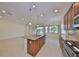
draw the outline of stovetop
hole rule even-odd
[[[79,53],[79,42],[78,41],[66,40],[65,39],[65,43],[76,53]]]

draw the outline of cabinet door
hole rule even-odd
[[[67,28],[68,29],[70,29],[72,27],[73,21],[73,13],[74,15],[73,11],[73,7],[71,6],[68,11],[66,15],[65,14],[65,18],[66,22],[65,20]]]
[[[39,41],[41,40],[37,39],[35,42],[35,49],[34,47],[35,56],[38,52],[40,47],[39,46],[40,42]]]
[[[40,48],[41,48],[43,44],[43,39],[44,41],[43,37],[41,37],[39,42],[40,42],[39,46],[40,44]]]
[[[67,25],[67,16],[65,14],[64,19],[64,25]]]
[[[73,5],[74,11],[74,15],[77,15],[79,12],[79,2],[75,2]]]
[[[71,23],[71,10],[69,10],[67,17],[68,17],[67,20],[68,20],[68,24],[66,25],[70,25]]]
[[[67,13],[64,17],[64,29],[67,29],[67,20],[68,22],[67,17]]]
[[[33,40],[27,39],[27,52],[31,54],[33,57],[35,54],[35,41]]]
[[[71,7],[68,12],[67,18],[68,22],[67,20],[68,24],[67,23],[68,28],[71,28],[73,23],[73,19],[72,10],[73,12],[72,8],[73,7]]]

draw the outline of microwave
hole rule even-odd
[[[74,16],[73,19],[73,27],[75,28],[79,28],[79,14],[78,14]]]

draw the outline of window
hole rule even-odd
[[[52,26],[47,27],[49,26],[43,27],[37,27],[36,32],[37,35],[44,35],[44,33],[46,33],[50,32],[51,34],[51,32],[58,33],[58,26],[56,25]]]
[[[56,25],[54,26],[49,26],[49,32],[53,32],[58,33],[58,26]]]
[[[37,35],[43,35],[44,33],[44,27],[37,27],[37,32],[36,30]]]
[[[48,31],[48,27],[46,25],[45,29],[45,33],[49,32]]]
[[[51,26],[49,26],[49,32],[51,32]]]

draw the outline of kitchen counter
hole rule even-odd
[[[36,57],[36,55],[40,50],[45,43],[45,34],[44,36],[40,36],[30,35],[32,36],[27,36],[27,53],[28,53],[34,57],[35,55]]]
[[[75,35],[71,35],[65,36],[67,35],[63,34],[60,36],[65,40],[70,40],[75,41],[79,41],[79,40],[78,37],[77,39]]]
[[[66,40],[67,38],[66,39],[66,34],[61,34],[62,39]]]
[[[43,36],[39,35],[35,36],[37,35],[30,35],[32,36],[27,36],[27,39],[36,40],[41,37]]]

